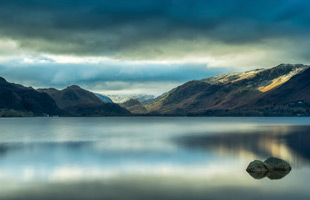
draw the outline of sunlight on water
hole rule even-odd
[[[310,120],[306,118],[129,118],[118,118],[39,118],[17,119],[0,119],[1,134],[0,153],[0,176],[1,184],[0,199],[64,199],[68,198],[79,199],[184,199],[206,199],[210,198],[223,199],[229,198],[240,199],[270,198],[275,199],[309,199],[310,195],[306,186],[310,175]],[[280,180],[272,181],[267,178],[259,180],[253,179],[245,170],[250,161],[257,159],[264,160],[270,156],[275,156],[287,160],[293,167],[292,172]],[[291,187],[298,188],[292,192]]]

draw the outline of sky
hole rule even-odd
[[[272,67],[282,63],[295,63],[310,64],[310,0],[304,0],[145,0],[55,0],[51,1],[43,0],[0,0],[0,75],[9,81],[39,88],[46,87],[54,87],[60,89],[70,85],[76,84],[92,91],[108,94],[148,94],[159,95],[189,80],[206,78],[217,74]]]

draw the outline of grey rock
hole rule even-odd
[[[278,171],[290,171],[291,169],[291,167],[288,162],[285,161],[279,158],[271,157],[264,161],[264,163],[265,163],[270,166],[271,166],[273,170]]]
[[[273,170],[271,166],[268,164],[258,160],[255,160],[249,164],[246,170],[248,172],[266,172],[266,173],[271,171]]]
[[[272,172],[266,171],[248,171],[249,175],[253,177],[255,179],[262,179],[268,176],[269,177]]]
[[[274,180],[282,179],[283,178],[288,174],[291,172],[289,171],[273,171],[271,172],[266,175],[269,179]]]
[[[272,180],[280,179],[284,178],[287,174],[289,174],[291,170],[291,166],[285,161],[281,159],[273,157],[270,157],[264,162],[257,160],[255,160],[249,164],[246,170],[254,179],[261,179],[267,177]]]

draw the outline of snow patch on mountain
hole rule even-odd
[[[271,84],[264,86],[259,87],[258,90],[262,92],[266,92],[280,85],[281,85],[289,80],[294,76],[302,72],[309,67],[305,66],[305,67],[301,67],[293,69],[290,73],[282,75],[282,76],[277,77],[277,78],[272,80]]]
[[[105,103],[113,103],[113,101],[108,97],[104,95],[98,93],[94,93],[99,99]]]
[[[225,84],[229,82],[236,82],[245,79],[251,78],[253,77],[260,72],[264,71],[266,69],[257,69],[253,70],[244,72],[237,72],[233,73],[223,74],[217,76],[204,79],[201,80],[205,82],[206,82],[210,84]]]
[[[131,99],[137,99],[142,103],[149,100],[154,99],[155,97],[154,95],[138,94],[134,94],[132,95],[107,95],[108,97],[112,99],[113,102],[118,103],[123,103]]]

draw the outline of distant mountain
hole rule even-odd
[[[105,103],[97,96],[91,92],[74,85],[66,88],[62,90],[58,90],[53,88],[36,90],[32,88],[12,83],[8,83],[5,79],[0,78],[0,116],[52,116],[56,115],[63,116],[127,116],[132,114],[145,115],[200,116],[310,116],[310,66],[299,64],[294,65],[290,64],[282,64],[275,67],[267,69],[258,69],[245,72],[224,74],[210,78],[190,81],[171,90],[156,98],[150,95],[112,96],[117,101],[121,101],[120,105],[113,103]],[[139,99],[143,99],[142,103]]]
[[[48,95],[44,93],[41,93],[30,87],[25,87],[21,85],[16,84],[7,82],[5,79],[0,77],[0,116],[16,116],[20,117],[25,116],[34,116],[61,115],[65,113],[59,109],[56,104],[54,100]]]
[[[156,97],[153,95],[148,95],[143,94],[139,95],[133,95],[132,98],[135,98],[139,100],[142,104],[146,104],[151,101],[155,99]]]
[[[135,94],[131,95],[106,95],[110,98],[111,98],[114,103],[123,103],[131,99],[138,99],[143,105],[146,102],[153,100],[155,97],[154,95],[138,94]]]
[[[113,103],[113,101],[108,97],[98,93],[94,93],[102,102],[107,103]]]
[[[91,92],[81,88],[77,85],[73,85],[62,90],[58,90],[53,88],[45,89],[37,89],[42,93],[47,93],[50,97],[54,99],[58,107],[62,109],[72,116],[109,116],[113,115],[113,116],[117,115],[121,116],[126,115],[130,115],[130,112],[124,108],[123,108],[117,104],[111,103],[105,103],[94,94]]]
[[[46,93],[52,97],[55,101],[58,107],[65,110],[66,108],[75,106],[80,105],[90,104],[93,105],[101,105],[102,101],[96,96],[93,93],[83,89],[76,85],[72,85],[72,86],[66,88],[62,90],[58,90],[53,88],[45,89],[38,89],[38,91]]]
[[[120,104],[121,106],[125,108],[131,112],[135,114],[142,114],[147,112],[147,111],[143,104],[137,99],[131,99],[125,102]]]
[[[205,79],[190,81],[170,91],[146,106],[147,110],[152,113],[172,115],[251,115],[258,116],[309,115],[310,98],[310,71],[309,66],[299,64],[295,65],[287,64],[283,64],[269,69],[258,69],[240,73],[235,73],[225,74]]]

